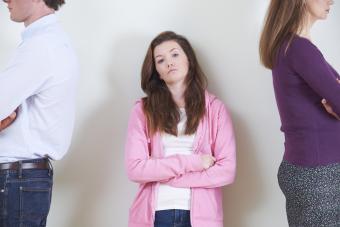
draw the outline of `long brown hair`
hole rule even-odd
[[[270,6],[269,6],[266,17],[263,30],[261,35],[259,47],[260,59],[263,65],[267,68],[272,69],[275,64],[276,57],[280,48],[284,41],[288,40],[287,50],[294,36],[300,32],[305,21],[306,9],[306,0],[271,0]]]
[[[185,132],[186,136],[192,134],[196,131],[200,121],[205,113],[205,89],[207,85],[207,80],[198,63],[196,56],[192,47],[186,38],[171,31],[167,31],[161,33],[153,39],[149,47],[143,63],[141,75],[141,87],[147,96],[143,100],[143,106],[144,112],[147,118],[150,133],[153,134],[157,131],[164,132],[174,135],[178,134],[177,129],[177,125],[180,120],[180,116],[178,107],[173,99],[170,91],[164,81],[160,77],[156,69],[154,57],[154,51],[155,47],[166,41],[174,41],[178,43],[188,58],[189,68],[185,81],[186,89],[184,93],[185,107],[187,118]]]

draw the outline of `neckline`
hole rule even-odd
[[[57,22],[57,18],[55,14],[53,13],[44,16],[38,19],[26,27],[25,28],[22,32],[21,35],[23,40],[24,40],[31,36],[38,30],[47,25]]]
[[[309,39],[305,37],[303,37],[299,35],[295,34],[295,38],[296,37],[299,39],[304,40],[311,44],[315,47],[317,48],[315,44]]]

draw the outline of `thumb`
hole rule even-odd
[[[16,112],[13,112],[9,117],[9,118],[14,119],[16,116]]]

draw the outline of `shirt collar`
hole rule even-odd
[[[42,28],[46,26],[54,23],[57,22],[57,18],[55,14],[53,13],[42,17],[35,21],[31,24],[25,28],[21,35],[23,40],[27,40],[26,39],[31,37],[38,31]]]

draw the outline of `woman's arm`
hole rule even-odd
[[[328,101],[327,102],[332,108],[332,112],[333,110],[336,115],[340,116],[340,85],[337,80],[338,76],[337,72],[331,67],[324,58],[319,50],[309,41],[305,39],[295,39],[292,43],[287,52],[287,57],[294,71],[296,71],[311,88],[324,99]]]
[[[128,128],[125,150],[125,164],[129,180],[139,183],[146,183],[151,182],[166,181],[172,178],[189,172],[200,171],[204,169],[200,155],[175,155],[163,158],[154,158],[150,156],[149,151],[145,116],[143,112],[141,103],[139,101],[135,106],[130,117]]]
[[[213,151],[216,159],[216,161],[214,165],[208,169],[200,172],[190,172],[176,177],[167,182],[167,184],[174,187],[187,188],[212,188],[219,187],[233,183],[235,178],[236,170],[236,151],[235,140],[231,118],[223,104],[221,104],[217,120],[218,121],[217,126],[217,134],[214,143]]]

